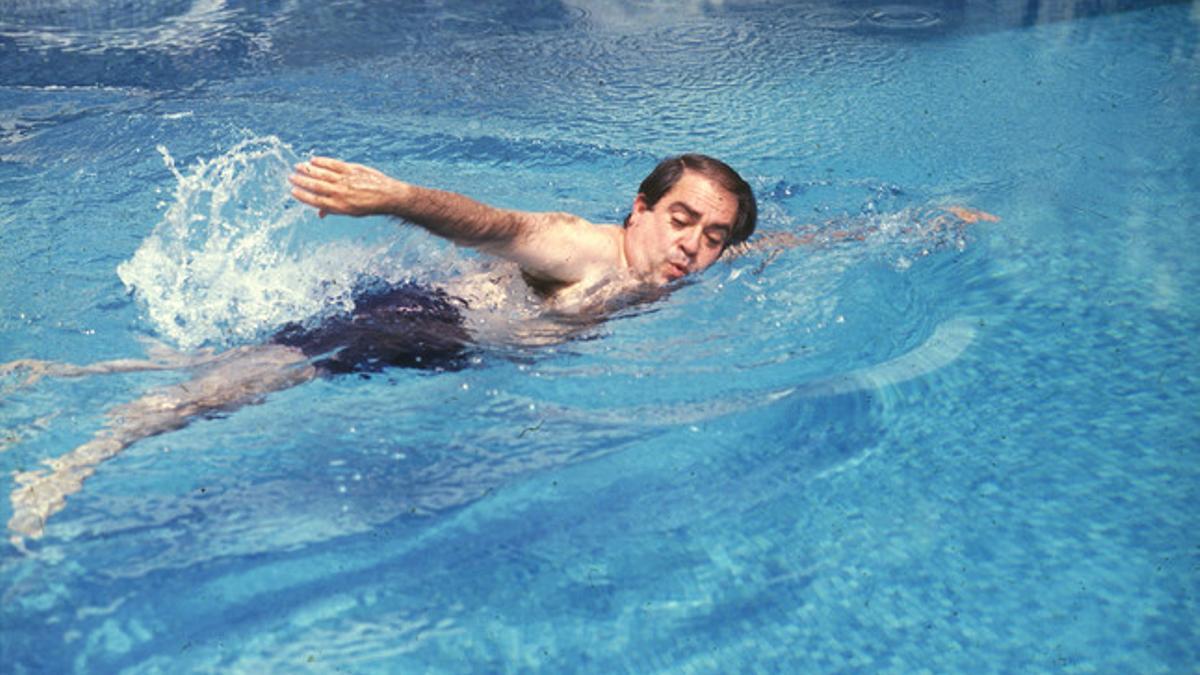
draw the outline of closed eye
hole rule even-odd
[[[727,231],[723,228],[714,228],[706,230],[705,235],[707,241],[714,246],[720,246],[726,241],[727,235]]]
[[[670,205],[669,210],[671,214],[672,224],[676,227],[686,227],[700,220],[701,214],[693,209],[684,204],[676,202]]]

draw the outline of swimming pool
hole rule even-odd
[[[397,175],[515,208],[571,211],[600,222],[623,218],[638,182],[661,156],[696,149],[730,161],[757,189],[763,233],[868,222],[870,236],[718,264],[698,281],[554,346],[497,341],[460,372],[387,371],[377,376],[318,379],[232,413],[139,442],[105,464],[48,524],[44,537],[0,552],[0,661],[21,672],[401,672],[418,671],[1181,672],[1197,667],[1200,482],[1197,355],[1200,197],[1200,11],[1195,4],[1028,2],[1015,12],[991,3],[426,3],[185,1],[119,4],[6,2],[0,26],[0,357],[93,361],[142,356],[146,337],[189,349],[250,344],[281,323],[323,311],[361,274],[436,281],[481,268],[481,260],[383,220],[317,219],[288,203],[281,184],[289,162],[318,151],[376,165]],[[86,441],[104,424],[104,411],[180,377],[169,372],[0,384],[0,494],[14,490],[13,477]],[[1002,221],[922,237],[903,232],[915,211],[958,202],[999,214]]]

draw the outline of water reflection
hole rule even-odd
[[[1130,10],[1164,2],[1053,0],[1013,3],[931,1],[921,2],[810,2],[787,5],[788,12],[780,13],[780,2],[689,0],[685,2],[556,0],[508,5],[448,2],[414,6],[366,0],[321,3],[306,1],[249,3],[236,0],[179,0],[131,5],[75,0],[40,2],[19,0],[0,9],[0,53],[5,54],[0,85],[49,86],[132,86],[157,89],[224,79],[261,68],[383,55],[414,49],[436,53],[533,31],[549,35],[566,30],[625,35],[654,35],[661,48],[674,49],[680,39],[698,38],[711,48],[746,42],[747,34],[709,35],[702,29],[712,18],[722,18],[724,28],[736,28],[728,19],[745,19],[745,26],[769,35],[828,30],[872,36],[904,35],[914,37],[998,30]]]
[[[959,29],[975,32],[1016,28],[1139,9],[1161,4],[1171,4],[1180,0],[1034,0],[1018,3],[991,2],[984,0],[920,0],[902,3],[871,0],[788,2],[780,0],[689,0],[682,2],[665,2],[661,0],[622,0],[616,3],[591,0],[564,0],[564,5],[578,8],[592,25],[610,30],[628,29],[638,31],[655,26],[677,24],[681,21],[717,15],[752,15],[760,12],[778,15],[780,6],[786,5],[803,24],[813,28],[875,32],[926,30],[940,28]]]

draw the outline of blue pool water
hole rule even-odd
[[[6,672],[1140,672],[1193,672],[1200,661],[1200,346],[1200,228],[1200,4],[1071,2],[788,3],[780,2],[436,2],[172,0],[117,3],[7,1],[0,10],[0,357],[86,362],[255,343],[282,324],[332,311],[362,276],[435,282],[484,269],[486,261],[383,219],[322,221],[287,201],[287,164],[314,153],[335,155],[511,208],[570,211],[599,222],[619,222],[656,159],[690,149],[725,158],[758,192],[761,232],[817,232],[816,245],[719,263],[695,283],[555,345],[504,336],[529,326],[518,307],[510,324],[475,326],[485,345],[460,372],[405,371],[312,380],[241,409],[139,442],[103,464],[47,523],[44,535],[0,550],[0,662]],[[14,475],[66,454],[105,427],[105,411],[185,376],[154,372],[34,382],[0,377],[0,522],[13,516]],[[949,203],[997,213],[1002,221],[924,235],[907,231],[915,217]],[[870,229],[861,241],[820,236],[844,226]]]

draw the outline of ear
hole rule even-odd
[[[639,193],[634,199],[631,212],[631,220],[630,225],[635,224],[639,217],[646,212],[651,210],[651,208],[648,204],[643,193]]]

